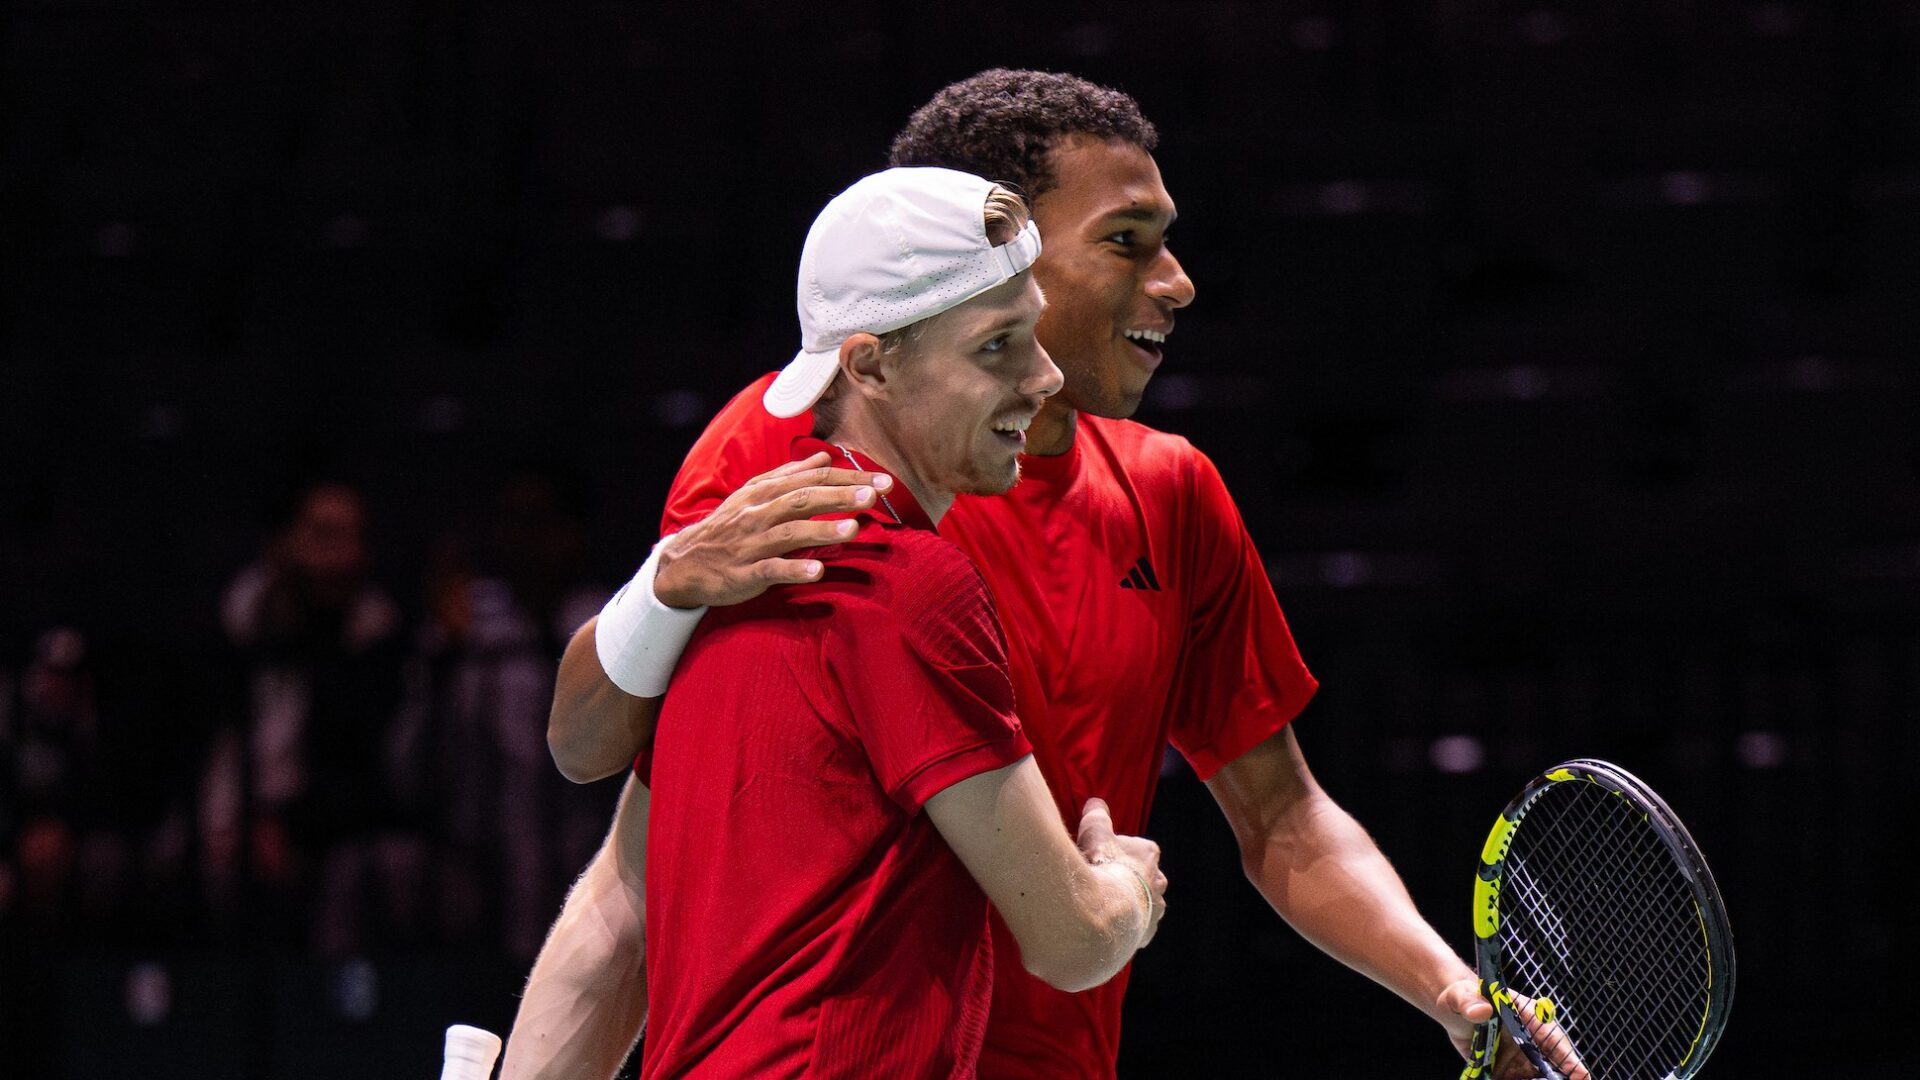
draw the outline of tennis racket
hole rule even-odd
[[[1546,1080],[1685,1080],[1696,1075],[1725,1029],[1734,990],[1734,952],[1722,898],[1705,861],[1683,825],[1662,800],[1637,778],[1607,761],[1569,760],[1531,781],[1505,808],[1486,841],[1474,890],[1474,924],[1481,991],[1497,1008],[1477,1034],[1462,1080],[1489,1077],[1503,1028]]]
[[[503,1043],[497,1034],[472,1026],[456,1024],[449,1027],[446,1032],[441,1080],[489,1080]]]

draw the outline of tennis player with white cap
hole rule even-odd
[[[1000,493],[1015,484],[1027,425],[1062,378],[1033,334],[1045,302],[1028,269],[1041,247],[1022,200],[1004,188],[956,170],[902,167],[862,179],[827,205],[806,240],[797,292],[804,346],[766,393],[766,408],[783,416],[814,410],[814,436],[793,440],[795,458],[826,452],[837,464],[899,478],[872,506],[824,524],[837,540],[801,556],[821,565],[818,580],[707,612],[671,672],[654,742],[636,768],[653,789],[651,817],[620,816],[615,829],[646,829],[649,1032],[641,1075],[766,1076],[971,1076],[985,1026],[995,959],[985,919],[990,899],[1018,940],[1018,956],[1000,957],[1067,991],[1109,980],[1152,935],[1165,906],[1156,845],[1113,833],[1104,802],[1088,799],[1076,837],[1068,835],[1016,718],[1004,638],[979,571],[935,529],[958,493]],[[659,604],[651,588],[627,588],[597,619],[598,664],[628,693],[661,690],[653,654],[635,647]]]
[[[1064,822],[1077,821],[1082,799],[1099,794],[1122,831],[1144,829],[1168,745],[1175,746],[1222,807],[1251,885],[1306,940],[1437,1020],[1460,1053],[1492,1005],[1477,993],[1477,977],[1423,918],[1379,847],[1315,780],[1292,728],[1316,690],[1233,499],[1214,464],[1187,439],[1127,420],[1163,361],[1177,314],[1194,300],[1194,284],[1167,244],[1175,209],[1152,153],[1159,135],[1127,94],[1060,73],[993,69],[946,86],[912,116],[893,143],[891,161],[1010,178],[1028,197],[1047,248],[1031,270],[1049,296],[1038,337],[1065,373],[1065,385],[1032,422],[1022,482],[1002,495],[960,499],[940,532],[975,559],[1000,607],[1023,724]],[[642,932],[640,886],[648,861],[643,829],[617,828],[572,892],[532,973],[508,1049],[508,1077],[612,1077],[647,1017],[641,970],[656,960]],[[812,580],[805,562],[764,556],[766,542],[825,524],[790,520],[742,542],[775,508],[871,498],[883,481],[769,496],[794,478],[769,476],[814,418],[775,419],[761,405],[770,373],[736,396],[707,427],[676,476],[665,513],[660,599],[668,604],[731,603],[769,578]],[[1002,1080],[1111,1080],[1116,1072],[1126,971],[1087,993],[1065,993],[1000,962],[979,1074]],[[587,780],[621,771],[647,739],[652,704],[626,695],[594,668],[591,622],[568,650],[548,740],[567,775]],[[616,817],[646,820],[648,791],[630,782]],[[1010,956],[1018,945],[996,921],[996,956]],[[1265,1045],[1265,1028],[1248,1031],[1248,1050]]]
[[[773,416],[787,418],[809,411],[838,373],[841,342],[856,332],[886,335],[1021,275],[1038,257],[1042,246],[1038,231],[1030,220],[1006,243],[981,247],[982,231],[975,222],[953,220],[943,200],[954,191],[966,192],[978,186],[977,177],[947,169],[892,170],[863,179],[826,207],[816,221],[802,254],[797,302],[804,346],[764,393],[764,405]],[[911,177],[914,190],[898,182]]]

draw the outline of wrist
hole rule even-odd
[[[1423,1010],[1449,1029],[1472,1026],[1472,1022],[1466,1020],[1462,1012],[1479,993],[1479,976],[1450,951],[1437,959],[1433,969],[1422,981],[1420,998],[1407,997],[1417,1003],[1424,1002]]]
[[[651,587],[654,597],[666,608],[686,611],[703,610],[704,606],[686,595],[676,584],[678,578],[675,569],[679,561],[679,554],[673,548],[673,541],[679,534],[662,539],[648,558],[655,566]]]
[[[657,596],[655,582],[661,553],[657,546],[633,577],[604,607],[595,626],[595,648],[604,673],[618,688],[632,696],[650,698],[664,695],[677,661],[706,609],[669,607]]]

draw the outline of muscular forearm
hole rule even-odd
[[[644,959],[644,823],[646,792],[630,781],[619,814],[639,830],[623,841],[623,826],[617,822],[614,837],[600,849],[569,896],[533,968],[506,1047],[501,1080],[573,1080],[613,1077],[635,1045],[646,1018],[647,1004]]]
[[[1324,952],[1381,983],[1446,1026],[1456,1038],[1471,1030],[1459,1014],[1437,1000],[1449,984],[1474,974],[1420,916],[1400,878],[1359,824],[1324,793],[1307,767],[1291,728],[1286,728],[1221,769],[1207,784],[1235,831],[1248,878],[1282,917]]]
[[[608,680],[596,652],[594,633],[597,619],[591,619],[576,632],[564,653],[558,673],[547,735],[549,748],[560,771],[570,779],[585,784],[614,774],[629,766],[654,729],[661,699],[633,697]]]
[[[1350,967],[1374,979],[1443,1024],[1458,1025],[1458,1017],[1438,1002],[1441,989],[1473,973],[1420,915],[1399,876],[1359,824],[1329,798],[1317,792],[1270,825],[1263,837],[1242,836],[1243,866],[1248,877],[1277,913],[1313,944]]]

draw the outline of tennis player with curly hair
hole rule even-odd
[[[1033,272],[1048,300],[1036,333],[1065,379],[1027,427],[1020,483],[1002,495],[960,497],[939,527],[984,574],[1005,629],[1020,720],[1063,821],[1073,821],[1086,798],[1103,797],[1121,834],[1143,830],[1169,741],[1207,785],[1234,831],[1246,876],[1280,916],[1317,947],[1400,996],[1437,1022],[1464,1056],[1475,1025],[1491,1013],[1473,972],[1419,914],[1400,878],[1367,834],[1314,780],[1291,727],[1315,691],[1238,510],[1212,462],[1185,439],[1128,420],[1164,359],[1178,314],[1195,300],[1195,285],[1167,244],[1177,211],[1152,154],[1159,136],[1128,95],[1068,75],[995,69],[948,86],[914,114],[893,144],[892,164],[951,167],[1019,186],[1046,243]],[[765,476],[814,424],[807,414],[779,421],[760,406],[773,374],[749,386],[708,425],[673,482],[653,592],[664,606],[687,610],[781,581],[810,581],[811,568],[780,555],[808,523],[780,517],[873,498],[873,474],[814,475],[797,495],[791,475]],[[611,1076],[645,1021],[640,889],[648,857],[644,845],[607,845],[575,888],[532,975],[509,1048],[507,1077]],[[1060,991],[1014,963],[999,963],[979,1071],[983,1077],[1113,1078],[1127,972],[1085,993]],[[577,780],[625,769],[649,733],[658,702],[620,691],[593,665],[595,626],[589,623],[570,650],[548,735],[557,760]],[[648,793],[630,782],[617,817],[645,818]],[[1017,953],[1017,938],[996,918],[995,952]],[[678,648],[672,635],[653,635],[667,664]],[[1504,1054],[1499,1077],[1526,1075]]]

